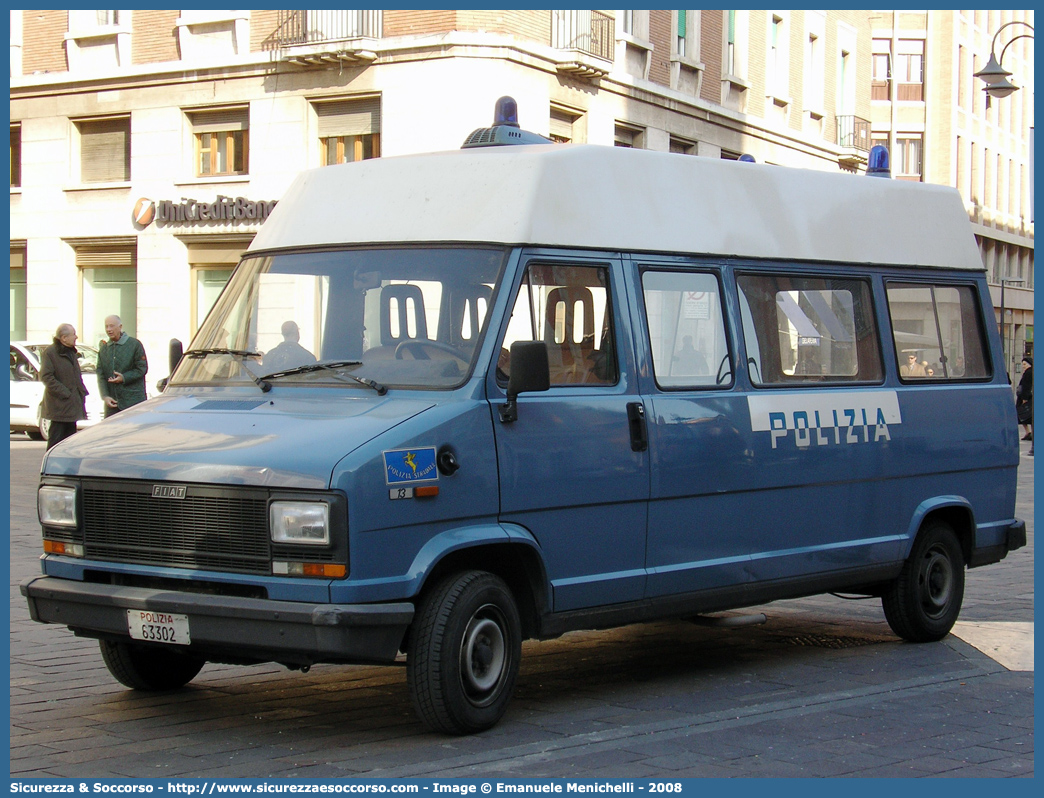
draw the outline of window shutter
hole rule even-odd
[[[216,133],[232,131],[246,131],[249,127],[249,108],[244,107],[204,112],[190,113],[194,133]]]
[[[85,183],[126,181],[130,179],[130,118],[120,118],[85,122],[79,122],[81,158],[81,181]]]
[[[117,268],[136,267],[136,251],[132,249],[120,249],[109,246],[81,246],[76,249],[76,265],[80,268]]]
[[[687,32],[687,10],[677,10],[677,36],[680,38],[686,38]]]
[[[314,103],[318,119],[318,133],[320,139],[336,136],[362,135],[380,132],[380,97]]]
[[[573,124],[575,120],[573,116],[567,112],[552,108],[550,114],[550,122],[549,131],[552,137],[557,137],[569,141],[573,141]]]

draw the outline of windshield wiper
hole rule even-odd
[[[336,378],[343,382],[353,382],[374,389],[381,397],[387,393],[387,387],[371,379],[343,372],[338,370],[345,367],[362,365],[361,361],[353,360],[339,360],[313,363],[279,371],[265,375],[270,380],[292,375],[310,373],[318,371],[328,371]]]
[[[245,358],[262,357],[262,353],[254,351],[223,348],[204,348],[185,351],[184,356],[198,359],[213,354],[223,354],[231,356],[240,366],[242,371],[246,373],[263,392],[269,392],[272,388],[271,384],[255,375],[245,364]]]
[[[200,358],[210,354],[224,354],[243,357],[262,357],[262,353],[257,351],[222,348],[203,348],[201,349],[191,349],[185,352],[183,356],[190,357]]]

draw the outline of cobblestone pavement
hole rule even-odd
[[[960,633],[935,644],[902,644],[887,628],[879,602],[826,597],[780,602],[744,612],[766,614],[765,624],[725,630],[678,622],[637,625],[609,631],[572,633],[554,641],[526,643],[516,694],[504,720],[489,733],[456,739],[428,733],[412,715],[402,668],[317,666],[304,675],[275,666],[207,666],[188,688],[174,693],[144,694],[123,689],[106,672],[94,641],[76,638],[64,628],[33,623],[16,585],[38,570],[39,538],[34,495],[44,445],[11,437],[11,776],[144,777],[641,777],[658,778],[739,776],[966,777],[1033,776],[1033,461],[1023,443],[1017,513],[1028,521],[1030,544],[998,565],[970,571]]]

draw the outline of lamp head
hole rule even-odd
[[[974,73],[974,77],[980,78],[989,86],[994,86],[1009,77],[1012,73],[1004,69],[997,60],[995,54],[991,52],[990,58],[985,66],[978,72]]]
[[[982,89],[990,96],[1000,98],[1007,97],[1020,88],[1014,85],[1007,78],[1003,78],[999,81],[988,85]]]

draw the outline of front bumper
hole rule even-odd
[[[19,589],[28,602],[31,618],[37,622],[63,624],[79,635],[114,640],[130,640],[126,610],[133,609],[188,615],[192,644],[185,649],[213,662],[276,662],[303,667],[320,662],[351,663],[387,663],[394,660],[414,613],[414,605],[407,602],[384,604],[321,604],[234,597],[79,582],[40,575],[21,582]]]

